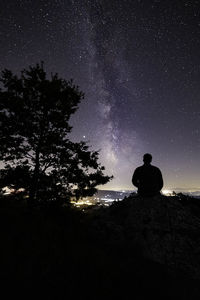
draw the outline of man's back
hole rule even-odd
[[[149,161],[148,163],[144,163],[144,165],[137,168],[134,173],[132,178],[132,182],[138,189],[138,194],[145,196],[152,196],[160,193],[161,188],[162,190],[163,184],[163,180],[162,175],[160,169],[156,167],[151,165]]]

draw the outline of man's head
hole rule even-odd
[[[146,153],[145,155],[144,153],[143,160],[144,164],[150,164],[152,160],[152,155],[148,153]]]

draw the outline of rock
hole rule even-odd
[[[131,196],[124,200],[113,205],[109,208],[102,211],[101,227],[105,229],[107,239],[109,235],[111,240],[127,241],[135,245],[141,249],[143,256],[156,262],[163,264],[172,270],[177,269],[194,278],[200,279],[200,218],[191,213],[189,209],[183,206],[179,200],[175,197],[156,196],[148,198],[135,197]]]

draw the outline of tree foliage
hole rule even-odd
[[[112,177],[103,174],[104,168],[98,161],[99,151],[90,151],[88,145],[83,141],[75,143],[69,139],[69,134],[73,128],[69,125],[69,119],[76,111],[80,102],[84,99],[84,94],[74,84],[72,80],[68,81],[58,77],[58,74],[52,74],[50,79],[48,79],[42,63],[23,70],[19,76],[15,75],[9,70],[3,70],[0,79],[2,86],[0,93],[0,160],[4,163],[4,167],[1,171],[1,178],[0,189],[6,185],[15,188],[25,188],[31,201],[43,201],[63,199],[67,199],[74,194],[76,197],[92,195],[96,192],[96,186],[107,183]]]

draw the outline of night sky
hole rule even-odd
[[[85,99],[81,104],[79,109],[70,121],[73,126],[71,138],[76,141],[84,140],[89,142],[93,149],[101,149],[100,160],[106,167],[106,174],[113,174],[115,179],[100,188],[107,189],[132,189],[131,177],[135,168],[142,164],[142,155],[147,152],[153,155],[153,164],[160,168],[164,176],[165,189],[183,188],[188,189],[200,189],[200,23],[200,1],[173,1],[163,0],[159,1],[131,0],[76,0],[53,0],[49,1],[29,0],[0,0],[0,69],[7,68],[17,72],[44,59],[47,72],[58,72],[60,76],[68,79],[73,78],[75,82],[85,94]]]

